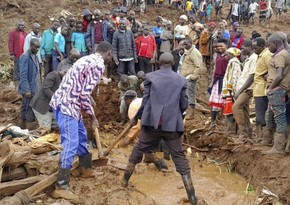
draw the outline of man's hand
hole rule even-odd
[[[99,123],[95,116],[93,116],[91,120],[91,127],[94,131],[96,128],[99,128]]]
[[[273,89],[268,88],[267,90],[267,94],[271,94],[272,90]]]
[[[136,125],[138,121],[139,120],[135,117],[130,120],[130,124],[132,127]]]
[[[30,98],[32,97],[32,95],[29,91],[28,93],[25,93],[25,97]]]
[[[240,92],[237,92],[234,96],[235,101],[236,100],[240,94]]]
[[[138,59],[135,59],[135,63],[138,63]]]
[[[118,67],[119,64],[119,61],[116,60],[115,63]]]

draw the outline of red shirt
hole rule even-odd
[[[89,23],[86,19],[83,19],[82,23],[83,27],[83,31],[86,32],[87,32],[87,28]]]
[[[94,40],[95,44],[98,43],[102,42],[103,41],[102,28],[102,22],[98,22],[94,24]]]
[[[138,56],[149,58],[152,58],[154,54],[154,52],[156,48],[155,38],[151,35],[147,35],[149,36],[143,36],[137,37],[140,39],[138,39],[136,44],[137,52]]]
[[[259,5],[261,9],[262,10],[266,10],[267,8],[267,3],[265,1],[261,1],[260,0]]]
[[[23,48],[26,35],[27,35],[24,31],[20,31],[17,29],[14,30],[9,33],[8,47],[9,51],[9,52],[12,56],[13,55],[18,58],[19,57],[21,56],[23,52]]]

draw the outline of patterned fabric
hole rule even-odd
[[[105,68],[103,59],[100,55],[96,53],[83,57],[77,61],[67,73],[63,79],[58,90],[54,94],[50,103],[50,105],[55,111],[59,107],[61,112],[66,115],[70,116],[78,120],[82,118],[81,114],[81,110],[83,110],[90,115],[94,115],[94,111],[90,100],[90,96],[93,90],[99,81],[103,73]]]
[[[209,106],[213,107],[214,108],[223,108],[224,103],[224,99],[222,98],[222,94],[220,93],[219,95],[218,90],[219,81],[217,81],[213,86],[211,94],[209,100]]]
[[[223,97],[234,96],[234,95],[237,91],[237,86],[238,78],[240,77],[241,73],[241,66],[239,61],[238,58],[234,57],[228,63],[227,69],[223,80],[223,92],[222,90]]]

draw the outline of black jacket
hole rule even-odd
[[[48,74],[47,75],[45,78],[42,86],[38,93],[35,95],[31,101],[30,105],[33,109],[42,114],[46,114],[50,109],[49,103],[54,93],[59,87],[60,84],[62,80],[62,78],[58,71],[53,71]]]

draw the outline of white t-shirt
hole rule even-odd
[[[256,10],[259,5],[258,3],[254,2],[250,4],[249,7],[249,13],[256,13]]]
[[[234,2],[232,9],[232,13],[231,14],[235,16],[239,16],[238,12],[239,4],[235,3]]]
[[[184,38],[189,34],[189,30],[188,25],[183,25],[183,26],[181,25],[177,25],[175,28],[175,34],[176,32],[175,37],[178,38]]]
[[[257,54],[253,53],[251,56],[246,59],[244,63],[243,70],[240,77],[239,77],[237,85],[237,91],[239,91],[246,82],[250,75],[255,73],[256,62],[258,57]],[[253,84],[247,89],[253,89]]]

